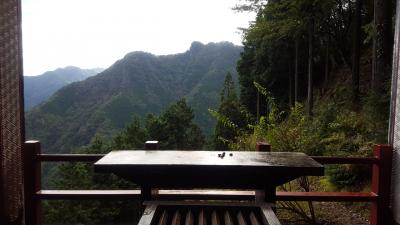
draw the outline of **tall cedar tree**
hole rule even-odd
[[[378,93],[382,92],[384,88],[382,84],[389,78],[393,44],[392,25],[392,0],[374,0],[374,25],[375,33],[373,41],[372,79],[372,87],[374,91]]]
[[[335,2],[323,0],[283,0],[279,1],[269,1],[262,7],[258,9],[256,21],[245,31],[244,40],[244,51],[238,64],[239,79],[241,87],[241,102],[254,116],[259,106],[262,115],[265,111],[266,106],[257,104],[257,93],[253,84],[255,81],[266,87],[276,100],[279,105],[287,107],[292,91],[287,88],[293,75],[289,74],[294,70],[294,89],[295,101],[300,101],[302,96],[307,95],[308,105],[309,111],[312,112],[312,104],[313,84],[314,80],[319,80],[323,79],[321,69],[315,72],[320,77],[314,77],[314,72],[314,68],[320,68],[322,63],[319,43],[313,41],[323,39],[331,33],[340,33],[340,31],[334,31],[328,30],[330,27],[326,21],[331,19],[332,15],[335,10],[339,11],[344,9],[336,9]],[[333,38],[338,43],[343,42],[337,38]],[[295,54],[295,63],[290,63],[293,58]],[[295,69],[287,69],[294,65]],[[294,43],[294,47],[288,43]],[[341,24],[336,27],[343,27]],[[308,49],[303,49],[306,45]],[[336,37],[340,35],[332,35]],[[304,37],[307,37],[307,42]]]
[[[224,83],[220,98],[221,102],[218,111],[218,113],[240,128],[246,125],[247,121],[242,109],[241,108],[238,97],[237,97],[235,85],[231,74],[227,73]],[[237,136],[239,135],[236,130],[231,127],[227,127],[222,121],[218,120],[215,129],[214,141],[214,145],[215,149],[220,150],[229,150],[228,141],[234,141]]]
[[[353,40],[353,50],[352,71],[352,87],[353,101],[354,105],[358,105],[359,101],[359,86],[360,68],[361,36],[361,32],[362,6],[363,0],[356,0],[356,5],[354,15],[354,19]]]

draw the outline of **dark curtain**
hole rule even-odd
[[[21,35],[21,23],[20,0],[0,0],[0,225],[22,224],[23,200],[22,171],[22,160],[21,156],[24,137],[23,105],[22,64]]]

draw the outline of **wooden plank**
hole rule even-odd
[[[139,222],[138,225],[147,225],[151,224],[152,221],[154,217],[157,207],[156,205],[147,205]]]
[[[201,211],[199,213],[198,225],[207,225],[207,222],[205,214],[203,209],[201,209]]]
[[[350,202],[374,202],[378,200],[377,194],[370,192],[367,193],[363,192],[276,192],[276,200],[279,201],[318,201],[337,202],[341,202],[345,201]]]
[[[41,154],[37,155],[37,160],[43,162],[94,162],[100,159],[106,155],[104,154]]]
[[[90,199],[129,199],[140,200],[140,190],[41,190],[36,193],[35,198],[43,200],[67,200]],[[375,202],[378,198],[377,194],[370,192],[276,192],[276,201],[319,201],[338,202],[342,201],[353,202]],[[253,191],[232,191],[210,190],[206,190],[202,191],[198,190],[159,190],[160,199],[172,199],[176,200],[185,199],[200,199],[204,200],[213,199],[225,200],[229,199],[254,200],[255,192]]]
[[[94,162],[100,159],[106,155],[104,154],[40,154],[36,157],[38,161],[46,162],[50,161],[57,162],[57,161],[74,162],[80,161],[81,162]],[[322,164],[375,164],[379,163],[379,159],[375,157],[345,157],[323,156],[312,156],[310,157]]]
[[[189,208],[192,206],[204,206],[209,207],[207,206],[227,207],[258,207],[260,204],[257,204],[253,202],[249,202],[221,201],[156,201],[152,200],[154,201],[148,201],[144,202],[144,205],[151,204],[156,204],[162,206],[185,206],[185,208]],[[266,203],[261,204],[263,205]]]
[[[181,216],[179,210],[176,210],[173,217],[171,224],[172,225],[180,225]]]
[[[224,215],[224,219],[225,225],[234,225],[233,221],[230,214],[228,210],[226,210]]]
[[[275,214],[270,205],[265,205],[261,206],[262,219],[263,219],[265,225],[281,225],[280,221],[278,219]]]
[[[186,214],[185,223],[185,225],[193,225],[194,221],[193,214],[191,210],[189,209]]]
[[[211,219],[212,225],[220,225],[220,223],[216,210],[213,210],[211,217]]]
[[[241,211],[240,210],[237,214],[237,220],[239,225],[247,225],[247,224]]]
[[[36,198],[43,200],[76,200],[95,199],[118,200],[123,200],[127,199],[132,200],[140,200],[140,190],[41,190],[36,193]]]
[[[322,156],[312,156],[313,159],[322,164],[366,164],[364,165],[373,164],[377,164],[379,163],[379,159],[375,157],[342,157]]]
[[[167,211],[165,209],[160,217],[159,222],[158,220],[158,225],[167,225],[168,215]],[[148,224],[150,224],[149,222]]]
[[[250,219],[251,225],[260,225],[260,224],[258,220],[253,211],[251,211],[250,213],[250,217],[249,215]]]
[[[211,190],[204,189],[200,190],[158,190],[158,194],[159,199],[166,200],[222,200],[254,200],[255,196],[255,191],[245,191],[215,190]]]

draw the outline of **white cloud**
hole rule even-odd
[[[78,66],[84,68],[107,67],[127,53],[133,51],[146,51],[158,55],[182,52],[188,49],[192,41],[210,42],[229,41],[237,44],[241,44],[241,36],[237,29],[239,27],[247,27],[249,22],[254,19],[254,14],[238,13],[230,10],[239,0],[151,0],[57,0],[22,0],[24,70],[26,75],[37,75],[49,70],[70,65]]]

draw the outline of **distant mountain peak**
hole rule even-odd
[[[148,52],[142,51],[135,51],[128,53],[124,56],[124,60],[126,58],[142,56],[154,56],[153,54]]]
[[[204,47],[205,45],[202,43],[198,41],[195,41],[191,43],[190,50],[188,51],[193,52],[194,52],[198,51]]]

